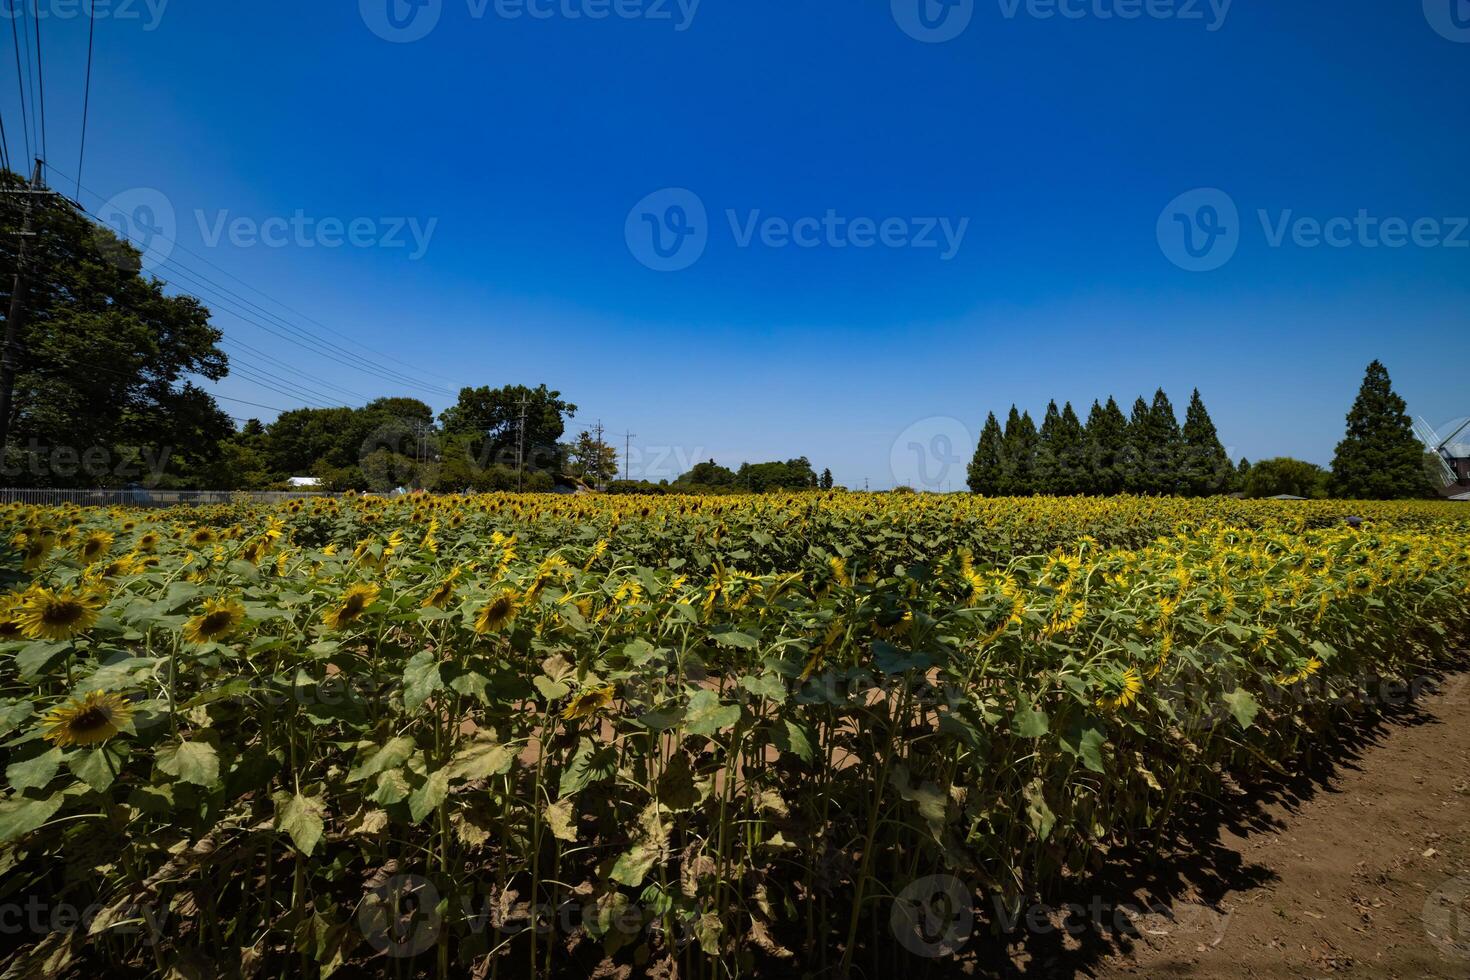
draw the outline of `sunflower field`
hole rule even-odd
[[[94,976],[703,977],[896,974],[914,962],[889,925],[894,898],[911,882],[942,873],[1012,909],[1098,867],[1113,852],[1153,847],[1177,816],[1216,797],[1225,781],[1292,766],[1339,721],[1381,707],[1384,693],[1461,654],[1470,599],[1470,511],[1452,504],[978,498],[819,493],[745,498],[524,496],[357,498],[172,510],[0,507],[0,758],[0,911],[5,977]]]

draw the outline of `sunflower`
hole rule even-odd
[[[1280,674],[1276,678],[1277,683],[1283,686],[1292,686],[1315,675],[1324,665],[1323,661],[1316,657],[1312,657],[1308,660],[1298,669],[1289,673]]]
[[[828,560],[828,565],[834,580],[843,587],[850,587],[852,582],[845,559],[839,556],[834,556]]]
[[[73,698],[49,711],[42,721],[45,726],[44,739],[60,747],[92,745],[106,741],[125,729],[129,723],[134,709],[122,695],[103,691],[92,691],[80,699]]]
[[[1123,673],[1105,681],[1104,686],[1107,692],[1096,700],[1097,707],[1112,711],[1132,705],[1143,688],[1142,678],[1136,669],[1129,668]]]
[[[477,633],[483,634],[499,631],[514,620],[519,610],[516,593],[511,590],[504,590],[498,594],[480,610],[475,619],[474,628]]]
[[[29,536],[22,535],[17,544],[24,557],[23,570],[28,572],[37,570],[43,563],[52,546],[51,539],[46,536]]]
[[[215,534],[208,528],[200,528],[193,533],[190,538],[190,543],[196,546],[201,546],[212,543],[216,540]]]
[[[205,600],[203,612],[191,618],[184,626],[183,633],[187,641],[198,644],[213,642],[224,637],[235,630],[244,619],[245,611],[242,605],[233,599],[223,598]]]
[[[12,594],[0,599],[0,641],[10,641],[22,639],[23,634],[17,613],[22,596],[18,594]]]
[[[613,685],[607,685],[602,687],[584,691],[576,696],[562,713],[563,720],[574,720],[591,716],[607,706],[612,702],[615,689]]]
[[[456,581],[462,575],[462,568],[456,567],[448,574],[421,604],[421,608],[430,608],[445,609],[453,599]]]
[[[104,531],[96,531],[87,536],[82,542],[77,552],[83,562],[88,563],[95,561],[110,551],[114,541],[114,535]]]
[[[99,596],[91,592],[57,591],[39,588],[27,594],[14,615],[24,635],[29,639],[66,640],[88,629],[96,622],[102,602]]]
[[[332,630],[343,630],[359,619],[377,598],[380,592],[380,587],[364,583],[358,583],[348,588],[336,605],[323,614],[324,621]]]
[[[160,534],[150,531],[139,536],[135,544],[135,550],[146,553],[154,551],[158,546],[160,539]]]

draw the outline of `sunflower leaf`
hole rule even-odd
[[[514,763],[517,753],[513,747],[501,745],[489,738],[482,738],[474,741],[459,751],[451,760],[447,769],[450,778],[476,780],[507,773]]]
[[[572,799],[564,799],[557,802],[548,804],[545,809],[547,824],[553,835],[559,840],[570,843],[577,841],[577,833]]]
[[[324,828],[323,814],[324,810],[320,802],[299,793],[293,795],[283,792],[275,794],[276,828],[288,834],[295,845],[303,854],[310,856],[321,839]]]
[[[6,779],[13,790],[20,790],[45,787],[55,776],[65,755],[60,748],[51,748],[30,758],[10,764],[5,771]]]
[[[435,691],[442,690],[444,686],[436,653],[428,651],[421,651],[410,659],[406,664],[403,677],[405,686],[403,696],[405,710],[411,713],[416,711]]]
[[[65,798],[65,794],[58,792],[45,799],[35,799],[19,796],[0,802],[0,842],[11,842],[39,828],[59,810]]]
[[[157,749],[156,758],[159,770],[176,777],[182,782],[195,784],[207,788],[213,787],[219,780],[219,759],[214,747],[205,742],[195,741],[168,742]]]
[[[105,754],[107,748],[99,747],[74,753],[67,760],[67,764],[72,773],[93,789],[100,792],[108,789],[115,779],[115,773]]]
[[[37,641],[21,649],[14,657],[21,679],[29,681],[48,673],[58,664],[71,649],[71,644],[66,642]]]
[[[447,796],[450,777],[449,767],[444,767],[432,773],[422,785],[409,796],[410,815],[415,823],[420,822],[443,803]]]

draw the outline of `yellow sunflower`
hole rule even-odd
[[[88,535],[82,542],[78,550],[78,555],[84,563],[92,563],[109,552],[114,542],[114,535],[104,531],[97,531]]]
[[[332,630],[343,630],[361,618],[367,609],[377,598],[381,587],[364,583],[359,583],[350,587],[343,595],[336,605],[324,613],[324,621]]]
[[[462,569],[457,567],[448,574],[421,604],[421,608],[430,608],[445,609],[453,599],[456,581],[462,575]]]
[[[26,638],[37,640],[66,640],[90,628],[95,624],[103,600],[93,592],[55,591],[40,587],[26,594],[14,616]]]
[[[43,720],[45,731],[42,737],[60,747],[92,745],[106,741],[123,731],[129,724],[133,711],[132,707],[122,695],[103,691],[92,691],[80,699],[74,698],[50,710]]]
[[[575,697],[563,712],[563,719],[568,720],[574,720],[586,717],[590,717],[609,705],[613,699],[615,689],[613,685],[607,685],[602,687],[583,691]]]
[[[244,619],[245,611],[242,605],[236,600],[226,598],[206,599],[202,612],[188,620],[183,629],[184,636],[187,641],[198,644],[213,642],[226,636],[237,628]]]
[[[1096,703],[1098,707],[1112,711],[1132,705],[1143,688],[1142,678],[1136,669],[1130,667],[1123,673],[1105,681],[1104,686],[1107,693],[1097,699]]]
[[[190,537],[190,543],[196,546],[201,546],[212,543],[216,540],[215,534],[208,528],[200,528],[193,533]]]
[[[513,590],[504,590],[491,599],[479,612],[476,617],[474,628],[477,633],[484,634],[499,631],[513,621],[518,613],[518,597]]]

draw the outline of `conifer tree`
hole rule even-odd
[[[1186,414],[1186,420],[1182,429],[1183,449],[1181,472],[1182,491],[1193,496],[1210,496],[1227,492],[1234,476],[1234,469],[1218,437],[1217,431],[1205,407],[1199,392],[1194,389]]]
[[[1338,444],[1332,467],[1332,492],[1336,496],[1354,499],[1403,499],[1431,496],[1434,490],[1425,467],[1425,447],[1414,434],[1404,400],[1393,391],[1389,375],[1383,364],[1376,360],[1369,365],[1357,398],[1348,415],[1346,437]]]
[[[1148,492],[1164,495],[1174,495],[1183,492],[1181,467],[1183,452],[1183,441],[1178,421],[1171,403],[1164,391],[1158,388],[1146,417],[1145,434],[1139,445],[1144,448],[1143,465]]]
[[[1085,433],[1078,416],[1068,401],[1063,408],[1054,435],[1053,452],[1059,468],[1053,492],[1063,495],[1076,495],[1088,492],[1089,478],[1088,472]]]
[[[1053,399],[1048,405],[1040,431],[1035,459],[1034,482],[1034,492],[1049,495],[1055,495],[1061,492],[1060,484],[1063,478],[1062,467],[1058,455],[1058,439],[1061,417],[1056,403]]]
[[[1105,408],[1095,401],[1090,413],[1085,433],[1087,483],[1084,492],[1102,495],[1118,494],[1126,490],[1125,477],[1129,454],[1128,441],[1128,420],[1113,398],[1109,396]]]
[[[1151,443],[1151,421],[1149,404],[1140,396],[1133,405],[1127,427],[1126,454],[1122,469],[1124,489],[1131,493],[1145,494],[1157,492],[1148,467],[1148,462],[1152,456]]]
[[[1003,495],[1022,496],[1035,494],[1035,464],[1039,437],[1034,422],[1028,413],[1019,413],[1013,404],[1007,421],[1002,442],[1000,491]]]
[[[1242,457],[1236,468],[1234,479],[1232,481],[1232,492],[1244,492],[1248,478],[1252,469],[1252,464],[1247,458]]]
[[[999,495],[1001,485],[1001,461],[1003,434],[993,412],[990,412],[984,425],[975,453],[968,470],[968,484],[971,492],[988,496]]]

